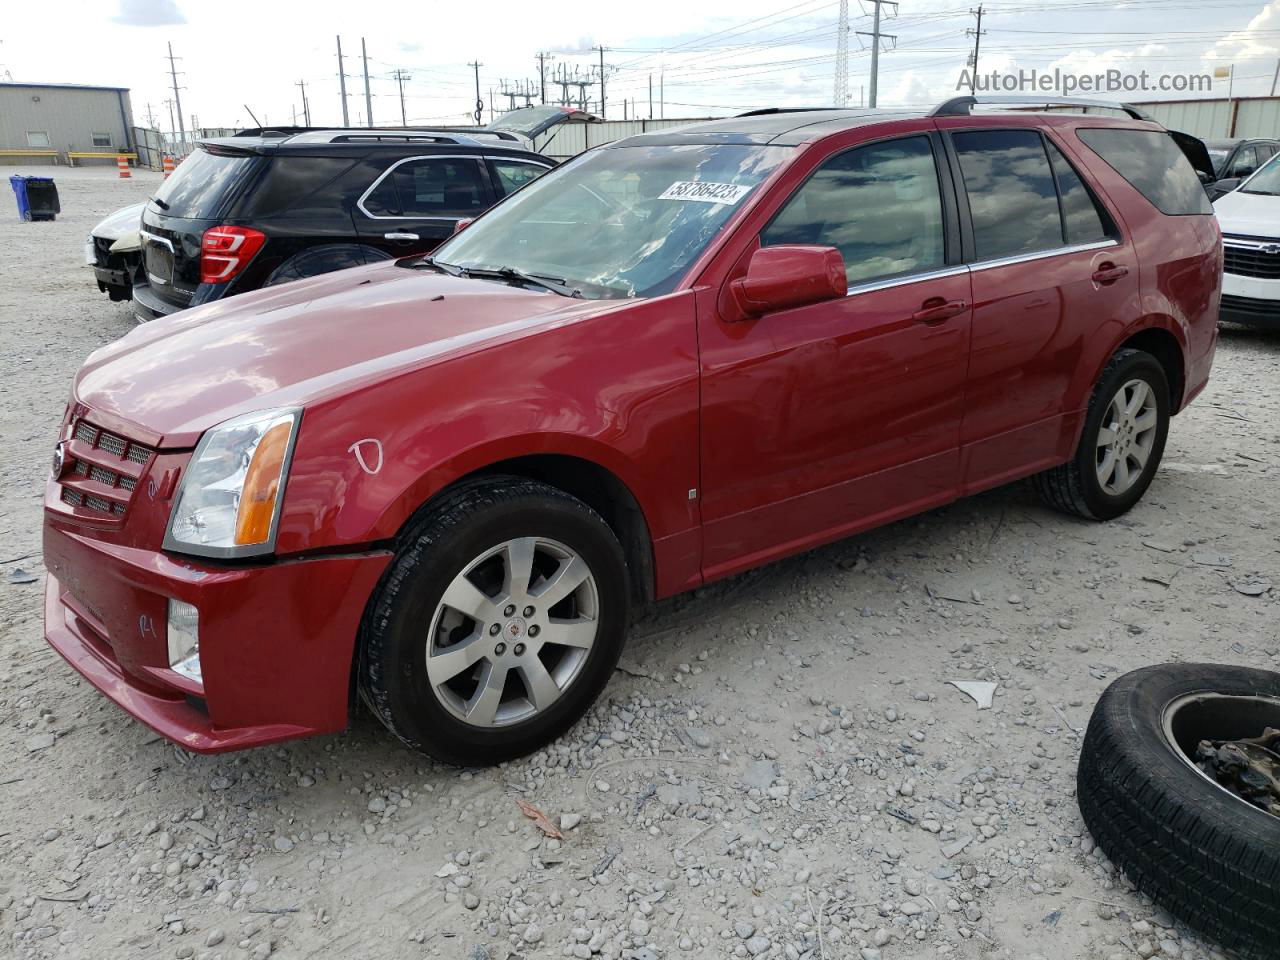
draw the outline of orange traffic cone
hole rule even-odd
[[[118,178],[125,179],[131,178],[131,173],[129,169],[127,157],[118,154],[117,159]]]
[[[163,163],[164,179],[168,179],[168,178],[175,168],[173,157],[171,155],[165,154],[163,157]]]

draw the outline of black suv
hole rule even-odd
[[[244,131],[232,137],[202,141],[144,208],[141,220],[142,265],[133,285],[135,312],[143,321],[239,293],[347,267],[427,252],[453,233],[459,220],[471,218],[555,165],[551,160],[521,147],[522,141],[512,133],[353,129],[321,130],[294,128]]]

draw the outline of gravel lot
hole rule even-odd
[[[72,374],[89,352],[132,328],[128,305],[108,303],[81,262],[83,237],[100,217],[155,190],[157,175],[56,169],[64,212],[53,225],[16,222],[11,198],[0,203],[0,955],[20,957],[610,958],[1005,958],[1209,957],[1219,955],[1133,892],[1086,835],[1073,798],[1078,737],[1103,686],[1127,669],[1164,660],[1211,660],[1280,670],[1280,590],[1246,597],[1235,586],[1280,577],[1274,500],[1280,457],[1280,336],[1226,330],[1210,390],[1174,423],[1163,469],[1143,504],[1121,521],[1096,526],[1053,514],[1017,485],[664,602],[642,619],[605,699],[567,738],[528,760],[481,772],[439,767],[404,749],[363,713],[344,734],[219,757],[189,756],[134,722],[84,684],[41,639],[40,505],[52,445]],[[994,708],[981,711],[950,679],[997,681]],[[564,840],[543,836],[520,802],[545,810]]]

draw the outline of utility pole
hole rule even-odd
[[[338,70],[342,111],[342,120],[344,128],[349,127],[349,122],[347,96],[345,81],[345,75],[342,50],[341,45],[341,36],[336,36],[337,46]]]
[[[168,46],[171,78],[180,136],[181,149],[185,153],[186,136],[185,131],[185,124],[183,118],[177,79],[176,60],[182,58],[175,58],[172,52],[171,41]]]
[[[311,124],[309,112],[309,106],[306,93],[306,84],[304,80],[299,80],[296,85],[300,87],[302,100],[303,109],[304,125],[309,127]]]
[[[849,29],[849,11],[848,0],[840,0],[837,37],[836,68],[834,82],[834,106],[841,108],[847,106],[849,98],[848,81],[849,59],[848,37]]]
[[[546,105],[546,62],[551,56],[545,52],[540,52],[536,55],[539,65],[540,89],[540,103]]]
[[[882,6],[889,5],[893,7],[895,15],[897,11],[897,0],[868,0],[874,7],[873,31],[869,33],[864,31],[858,31],[859,35],[870,36],[872,40],[869,101],[868,106],[873,109],[878,106],[878,74],[880,43],[882,37],[896,42],[896,35],[882,34],[881,30]]]
[[[600,64],[599,62],[601,95],[600,99],[601,107],[601,118],[606,120],[607,116],[606,83],[606,68],[604,60],[604,56],[606,49],[602,44],[596,47],[600,55]]]
[[[1273,81],[1271,89],[1271,97],[1276,95],[1277,84],[1280,83],[1280,59],[1278,59],[1275,73],[1273,77]]]
[[[148,127],[153,130],[156,129],[154,120],[152,104],[149,102],[146,103],[146,111],[148,119]],[[1277,70],[1280,70],[1279,66]]]
[[[407,126],[404,91],[403,82],[411,78],[409,73],[402,69],[398,68],[393,72],[393,77],[397,82],[398,87],[402,118],[402,125]]]
[[[368,127],[373,127],[372,105],[369,78],[367,53],[365,40],[362,36],[361,41],[364,78],[364,84],[366,104],[366,118]]]
[[[969,11],[977,18],[976,28],[966,29],[966,35],[974,37],[974,48],[970,63],[972,68],[971,79],[971,94],[976,92],[976,84],[979,65],[980,41],[985,32],[982,28],[982,22],[984,11],[983,6],[979,5],[978,9]]]
[[[475,106],[473,115],[477,126],[481,123],[484,105],[481,97],[480,88],[479,69],[483,64],[478,61],[467,63],[467,65],[473,67],[475,74]]]

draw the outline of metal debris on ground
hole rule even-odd
[[[1198,745],[1195,758],[1200,769],[1221,786],[1252,805],[1280,818],[1280,729],[1267,728],[1260,737],[1226,741],[1203,740]]]

